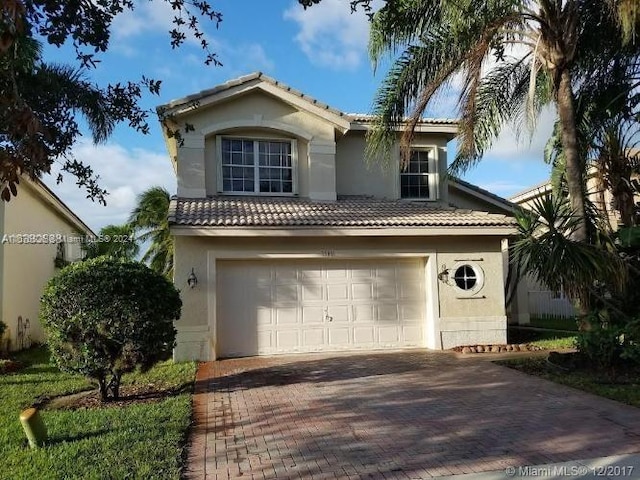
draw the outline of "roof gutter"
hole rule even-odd
[[[350,227],[290,227],[286,228],[276,227],[267,228],[261,227],[213,227],[191,226],[178,226],[174,225],[170,227],[172,235],[179,236],[227,237],[339,237],[374,237],[381,236],[385,237],[414,236],[431,237],[442,236],[497,236],[504,237],[517,235],[516,227],[507,225],[499,226],[475,226],[399,227],[390,228],[386,227],[375,228],[369,227],[354,228]]]

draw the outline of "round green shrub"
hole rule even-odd
[[[62,371],[80,373],[98,382],[103,400],[118,399],[121,374],[137,369],[146,370],[159,361],[169,358],[175,343],[176,331],[172,323],[179,318],[182,304],[178,292],[170,281],[141,263],[105,257],[100,257],[67,266],[48,282],[41,300],[40,319],[46,333],[48,344],[55,362]]]

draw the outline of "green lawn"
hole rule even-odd
[[[575,318],[547,317],[532,317],[530,320],[530,326],[539,328],[559,330],[564,330],[577,331],[578,327]]]
[[[636,375],[626,379],[624,383],[611,383],[607,377],[594,371],[573,371],[567,372],[559,371],[548,365],[545,358],[535,357],[537,358],[525,358],[501,361],[495,362],[521,371],[528,374],[538,376],[554,382],[566,385],[598,395],[632,405],[640,408],[640,376]]]
[[[523,328],[509,327],[508,332],[508,343],[517,344],[527,343],[548,350],[573,348],[575,343],[576,335],[572,333],[568,333],[545,330],[535,330]]]
[[[91,387],[83,377],[62,373],[49,363],[47,350],[41,348],[21,354],[17,359],[25,364],[25,368],[13,374],[0,375],[0,479],[101,479],[105,478],[132,479],[179,479],[184,443],[191,416],[191,398],[189,389],[158,402],[96,409],[58,410],[43,410],[41,414],[49,432],[49,444],[43,449],[29,450],[19,419],[20,411],[42,398],[85,390]],[[160,364],[146,374],[128,375],[123,383],[152,383],[161,388],[177,388],[193,382],[195,374],[195,363],[174,364],[169,361]]]

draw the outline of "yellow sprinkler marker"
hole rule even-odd
[[[43,446],[47,438],[47,430],[41,418],[37,409],[32,407],[21,412],[20,419],[31,448],[35,448]]]

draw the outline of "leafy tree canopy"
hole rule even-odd
[[[96,143],[105,141],[120,121],[145,134],[149,132],[149,112],[138,104],[144,93],[159,94],[161,82],[144,76],[119,83],[98,86],[89,81],[88,72],[99,63],[99,55],[109,49],[112,23],[117,16],[128,10],[135,10],[134,0],[97,0],[89,2],[78,0],[3,0],[0,9],[0,196],[7,201],[15,194],[22,174],[35,178],[50,172],[53,161],[61,163],[61,170],[76,177],[78,185],[86,188],[88,197],[105,203],[105,194],[91,168],[73,158],[71,149],[80,134],[78,114],[83,116]],[[214,10],[208,1],[194,0],[153,0],[169,3],[175,13],[172,24],[167,26],[172,47],[180,47],[189,34],[198,39],[205,54],[204,63],[219,65],[218,57],[211,51],[204,30],[205,23],[218,26],[222,19],[221,13]],[[76,53],[75,65],[49,64],[43,56],[41,46],[44,42],[56,46],[71,45]]]
[[[96,143],[105,142],[118,123],[124,123],[146,135],[149,131],[149,115],[153,113],[140,106],[140,101],[145,94],[159,94],[162,81],[142,76],[113,84],[97,85],[90,81],[88,72],[100,62],[100,54],[109,51],[113,21],[119,15],[135,9],[138,2],[134,0],[3,0],[0,5],[0,197],[6,201],[16,194],[21,174],[36,178],[51,172],[52,162],[59,162],[62,172],[74,175],[77,185],[87,190],[87,197],[105,204],[106,191],[100,187],[97,177],[91,168],[73,157],[72,147],[80,135],[79,114],[84,118]],[[175,14],[167,29],[170,43],[173,48],[179,47],[190,37],[197,39],[204,52],[204,63],[208,65],[222,65],[218,55],[212,51],[205,32],[208,26],[219,27],[223,14],[214,8],[211,0],[148,0],[152,2],[169,4]],[[68,65],[51,64],[43,57],[41,46],[46,43],[58,47],[71,45],[76,53],[75,63]],[[352,2],[352,9],[359,5],[370,11],[369,0],[356,0]],[[306,8],[320,0],[297,0]],[[180,132],[169,129],[169,133],[179,136]],[[57,182],[62,181],[62,175],[58,175]]]

